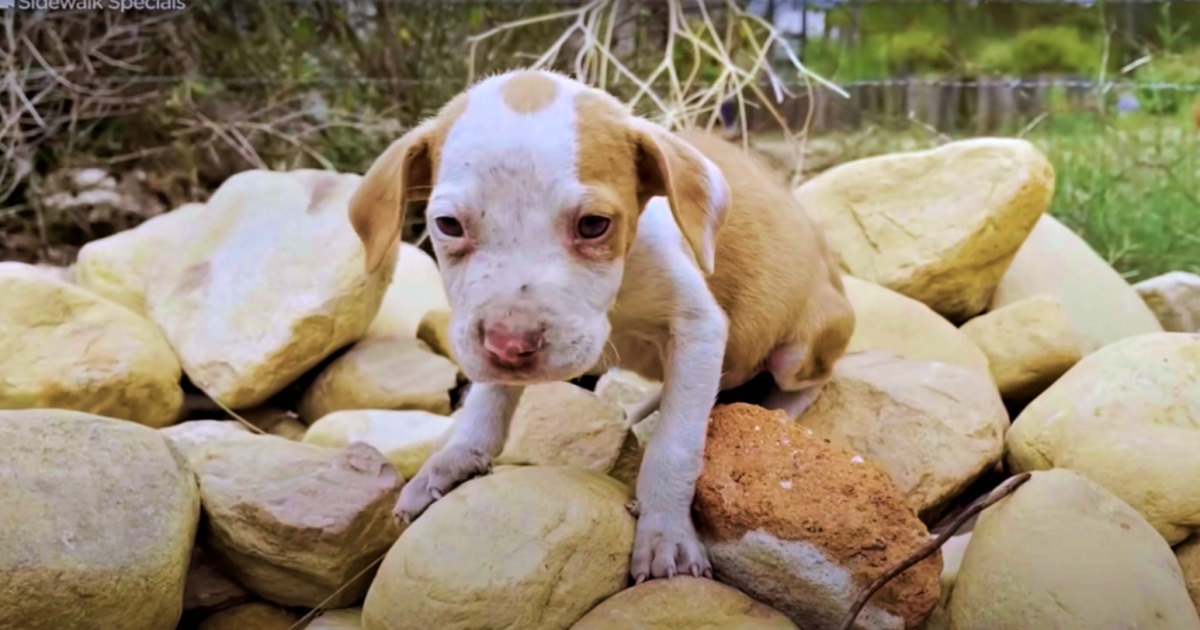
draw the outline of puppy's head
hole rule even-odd
[[[408,203],[427,199],[427,222],[452,310],[450,333],[454,353],[466,375],[473,381],[520,384],[569,379],[582,374],[598,362],[610,332],[608,317],[623,277],[625,260],[634,240],[640,215],[650,197],[666,196],[687,248],[706,274],[713,268],[716,235],[729,203],[728,187],[718,168],[689,145],[657,125],[636,117],[610,95],[552,72],[516,71],[485,79],[448,103],[437,115],[396,140],[369,170],[350,204],[351,222],[365,245],[368,271],[377,268],[397,244]]]

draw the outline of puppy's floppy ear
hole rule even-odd
[[[366,272],[372,273],[378,269],[400,237],[408,202],[427,198],[432,185],[433,167],[429,139],[430,123],[425,123],[411,130],[393,143],[373,163],[350,200],[349,213],[351,224],[365,247]]]
[[[728,185],[719,168],[696,149],[664,128],[644,119],[634,118],[631,131],[636,153],[639,203],[642,207],[652,196],[666,196],[673,215],[705,275],[713,273],[715,263],[715,244],[718,231],[723,223],[730,204],[730,193]]]

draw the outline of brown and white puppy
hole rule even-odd
[[[610,95],[555,73],[519,70],[483,79],[391,145],[369,170],[350,204],[351,221],[365,245],[368,270],[393,257],[408,203],[426,199],[432,241],[451,306],[451,341],[462,370],[473,383],[449,438],[404,487],[395,511],[408,522],[457,485],[486,471],[504,445],[510,420],[525,385],[565,380],[619,366],[663,382],[660,425],[645,453],[636,490],[639,514],[630,572],[637,580],[681,574],[712,575],[709,562],[689,515],[705,443],[707,419],[719,391],[738,386],[765,371],[774,377],[774,388],[762,404],[798,415],[811,402],[847,346],[855,321],[831,253],[820,233],[791,194],[771,172],[736,146],[704,133],[676,134],[637,116]]]

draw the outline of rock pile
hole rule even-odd
[[[628,414],[662,385],[613,369],[592,386],[553,382],[527,388],[493,473],[461,485],[406,528],[390,514],[398,492],[451,431],[465,384],[449,345],[449,307],[434,259],[408,243],[376,274],[368,275],[345,208],[359,176],[315,171],[249,171],[232,177],[205,204],[189,204],[83,248],[76,267],[61,272],[15,263],[0,264],[0,603],[0,629],[365,629],[836,628],[866,584],[931,540],[944,522],[1007,475],[1031,470],[1031,480],[872,597],[854,628],[960,630],[1129,627],[1200,630],[1200,340],[1194,276],[1174,273],[1132,288],[1080,239],[1046,213],[1055,180],[1045,157],[1021,140],[983,139],[845,164],[806,182],[795,193],[826,226],[858,318],[850,351],[815,404],[797,419],[741,402],[714,408],[693,513],[714,564],[715,580],[687,576],[632,585],[627,574],[636,518],[627,509],[657,413],[631,426]]]

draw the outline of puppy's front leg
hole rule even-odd
[[[708,419],[719,389],[727,332],[726,316],[708,294],[673,319],[664,359],[664,385],[659,409],[661,419],[644,455],[637,485],[639,515],[630,572],[639,583],[647,578],[671,577],[682,574],[711,576],[711,566],[693,525],[690,512],[697,479],[701,471]]]
[[[405,523],[410,523],[430,505],[461,483],[490,470],[492,458],[496,457],[504,447],[512,417],[524,387],[476,383],[471,387],[459,412],[448,441],[426,461],[417,474],[404,485],[393,514]]]

